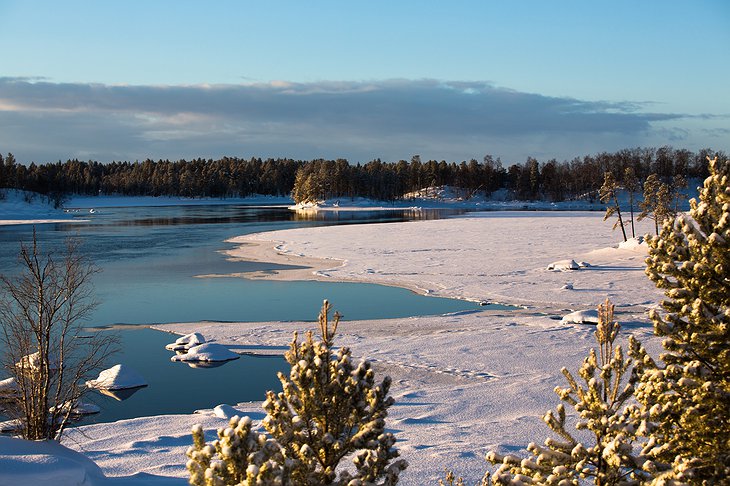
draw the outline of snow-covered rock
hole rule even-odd
[[[213,415],[220,418],[229,419],[236,415],[240,416],[242,414],[238,410],[231,406],[226,404],[220,404],[213,408]]]
[[[15,378],[11,377],[6,379],[0,380],[0,396],[14,395],[17,391],[17,383]]]
[[[41,361],[40,356],[40,352],[36,352],[31,354],[23,356],[15,365],[19,368],[24,368],[32,370],[36,370],[40,365]],[[50,364],[49,362],[51,371],[58,370],[58,358],[51,355]]]
[[[201,334],[196,332],[194,333],[187,334],[175,340],[176,341],[165,346],[167,350],[176,351],[186,351],[192,347],[197,346],[206,342],[205,337]]]
[[[563,260],[557,261],[552,263],[547,266],[547,270],[562,271],[574,270],[578,270],[580,267],[574,260],[570,259],[571,260]]]
[[[110,368],[101,372],[97,379],[87,381],[86,384],[89,388],[100,389],[118,390],[146,386],[148,384],[142,376],[132,369],[122,364],[118,364]]]
[[[596,309],[590,309],[586,310],[575,311],[563,316],[561,322],[566,323],[591,324],[598,324],[598,313]]]
[[[172,361],[193,362],[201,361],[206,362],[228,361],[229,360],[238,359],[239,355],[231,351],[224,346],[216,343],[206,343],[189,348],[187,353],[175,355],[171,359]]]
[[[85,402],[77,401],[73,406],[71,410],[71,415],[90,415],[98,413],[101,411],[100,407],[94,404]],[[63,412],[66,412],[69,406],[70,406],[70,402],[67,402],[60,407]],[[51,411],[54,411],[55,407],[51,407]]]

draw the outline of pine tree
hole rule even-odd
[[[373,370],[367,360],[354,365],[349,348],[343,348],[333,351],[333,339],[340,316],[335,314],[332,329],[329,320],[330,305],[326,300],[318,317],[322,340],[315,342],[310,331],[303,343],[298,343],[296,335],[285,357],[291,366],[290,376],[278,374],[284,390],[277,394],[269,391],[264,405],[267,415],[262,424],[282,448],[286,457],[292,460],[291,479],[296,485],[335,485],[396,484],[400,473],[408,464],[403,460],[392,461],[399,455],[394,447],[395,437],[384,429],[387,410],[395,401],[389,396],[390,378],[386,377],[380,384],[376,384]],[[340,461],[352,455],[356,471],[350,472],[341,466]]]
[[[665,222],[659,235],[647,240],[649,247],[646,274],[668,297],[662,302],[663,312],[650,312],[656,334],[665,338],[663,344],[665,352],[657,363],[636,340],[631,340],[631,353],[637,362],[637,372],[640,377],[635,396],[643,406],[638,415],[650,440],[644,452],[655,462],[660,472],[657,481],[699,484],[719,484],[730,479],[730,251],[730,163],[708,158],[710,175],[704,182],[699,199],[690,201],[690,213]]]
[[[577,485],[588,479],[600,486],[634,484],[646,480],[650,474],[642,469],[645,462],[643,458],[634,454],[635,435],[628,402],[634,392],[634,381],[630,380],[624,384],[624,379],[632,364],[631,360],[624,357],[621,347],[613,345],[621,326],[613,320],[613,305],[608,300],[599,306],[599,321],[595,335],[599,346],[599,355],[593,348],[578,372],[585,384],[580,384],[566,368],[562,370],[569,384],[567,388],[556,387],[555,391],[562,401],[573,407],[579,416],[575,428],[590,432],[594,442],[588,446],[580,442],[566,429],[566,406],[560,403],[555,412],[549,410],[542,419],[560,438],[547,438],[542,446],[530,442],[528,449],[532,456],[524,459],[511,455],[504,456],[492,451],[487,454],[486,460],[500,467],[490,476],[494,484],[517,485],[534,484]]]
[[[280,446],[274,440],[252,430],[251,418],[234,416],[230,421],[229,427],[218,429],[218,439],[208,446],[205,441],[202,427],[198,424],[192,428],[193,444],[186,453],[189,459],[186,466],[191,475],[189,483],[194,486],[212,486],[239,485],[246,486],[284,484],[285,461],[282,455]]]
[[[613,229],[620,227],[622,231],[624,241],[627,241],[627,238],[617,197],[617,193],[619,189],[618,184],[612,172],[605,172],[603,184],[599,191],[599,195],[601,202],[608,204],[612,202],[614,203],[608,206],[604,217],[604,221],[613,215],[617,213],[617,222],[613,225]]]
[[[263,407],[267,414],[262,423],[269,435],[252,431],[250,419],[234,417],[227,428],[218,429],[218,439],[209,445],[205,443],[202,430],[198,425],[193,430],[194,445],[189,449],[187,467],[191,475],[190,483],[197,486],[239,485],[244,486],[279,484],[286,486],[344,485],[355,486],[395,485],[407,464],[404,460],[395,460],[398,456],[394,434],[385,431],[386,410],[395,402],[388,394],[391,379],[387,376],[380,384],[376,383],[373,370],[367,361],[354,364],[349,348],[333,349],[333,342],[340,316],[335,313],[333,323],[329,319],[330,305],[326,300],[318,317],[322,341],[314,341],[311,331],[304,342],[298,342],[296,334],[285,357],[291,367],[290,375],[278,374],[284,390],[280,393],[268,392]],[[355,467],[354,471],[347,470],[343,461],[351,457]]]
[[[658,235],[660,227],[664,221],[673,217],[675,213],[672,207],[673,192],[671,187],[667,184],[661,181],[656,174],[650,174],[644,182],[644,199],[639,205],[641,212],[637,218],[640,221],[647,217],[654,220],[655,224],[655,234]]]

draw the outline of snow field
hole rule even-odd
[[[516,310],[478,310],[447,315],[371,321],[342,321],[335,344],[352,348],[355,355],[372,360],[379,378],[388,373],[393,379],[391,393],[397,401],[390,411],[388,426],[398,439],[398,447],[411,466],[401,475],[401,484],[408,486],[434,484],[447,466],[473,484],[488,468],[483,456],[489,449],[520,454],[529,442],[542,442],[549,432],[540,417],[559,402],[552,388],[565,382],[559,370],[564,366],[575,371],[594,344],[594,326],[559,320],[570,311],[591,309],[608,297],[616,304],[616,317],[623,326],[618,342],[624,345],[628,333],[637,334],[655,354],[659,346],[645,317],[646,306],[655,305],[661,295],[643,274],[644,246],[616,249],[620,236],[596,213],[482,213],[460,218],[419,222],[298,229],[253,235],[236,239],[241,245],[231,256],[277,262],[305,260],[318,266],[295,276],[301,278],[370,282],[407,287],[430,295],[522,305]],[[210,440],[233,412],[228,406],[201,414],[146,417],[106,424],[89,425],[70,431],[63,444],[83,453],[101,467],[104,474],[120,484],[186,484],[185,451],[191,442],[190,428],[200,422]],[[219,343],[243,346],[254,353],[282,353],[296,330],[314,329],[317,323],[202,323],[155,326],[181,335],[198,332]],[[548,271],[548,264],[565,259],[590,262],[592,266],[570,271]],[[259,422],[264,417],[260,402],[236,404],[235,409]],[[284,271],[267,278],[293,278]],[[562,288],[570,281],[574,289]],[[347,315],[334,301],[334,308]]]

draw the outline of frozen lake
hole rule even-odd
[[[112,358],[112,364],[120,362],[130,366],[146,377],[150,385],[121,403],[107,397],[94,396],[104,410],[93,421],[105,421],[163,413],[188,413],[198,408],[210,408],[218,404],[262,399],[266,390],[279,385],[274,373],[287,365],[282,358],[245,356],[218,368],[193,369],[184,364],[171,362],[163,344],[174,340],[174,336],[143,328],[147,324],[174,322],[217,321],[272,321],[315,320],[323,299],[329,299],[346,320],[387,318],[438,314],[476,309],[476,303],[421,296],[401,288],[349,283],[260,281],[237,278],[195,278],[202,274],[223,274],[281,269],[280,265],[261,263],[227,261],[220,251],[232,247],[223,241],[237,235],[295,227],[361,223],[376,223],[439,218],[459,213],[452,210],[337,211],[304,218],[283,207],[260,207],[237,205],[204,206],[105,208],[89,214],[88,210],[79,211],[78,218],[91,221],[38,225],[37,235],[43,249],[61,249],[66,238],[77,237],[83,241],[82,249],[102,271],[94,278],[94,293],[100,303],[88,325],[95,327],[112,327],[118,324],[140,325],[140,329],[117,331],[127,350]],[[20,241],[30,241],[33,229],[28,226],[0,227],[0,272],[11,275],[17,267],[16,256]]]

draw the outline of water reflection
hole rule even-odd
[[[322,211],[317,211],[309,209],[299,209],[292,211],[295,220],[300,221],[326,221],[340,224],[354,222],[362,223],[397,222],[407,221],[440,219],[449,216],[464,214],[467,210],[459,209],[434,209],[412,208],[389,208],[382,210],[346,210],[330,209]]]
[[[112,398],[118,401],[123,401],[128,399],[136,393],[142,389],[147,387],[149,385],[142,385],[137,387],[121,389],[117,389],[113,390],[101,388],[99,389],[95,389],[95,391],[104,395]]]
[[[170,361],[170,352],[164,348],[171,338],[168,333],[138,327],[120,330],[116,329],[101,331],[118,333],[121,341],[121,351],[110,358],[112,362],[131,366],[148,381],[148,386],[122,390],[95,390],[84,397],[84,401],[98,405],[102,409],[99,414],[83,417],[79,424],[107,422],[143,416],[180,413],[191,413],[199,409],[210,409],[221,403],[233,405],[241,402],[263,400],[267,390],[281,391],[281,386],[275,374],[289,368],[283,356],[257,356],[243,355],[238,359],[230,361],[225,365],[211,368],[182,366]]]

